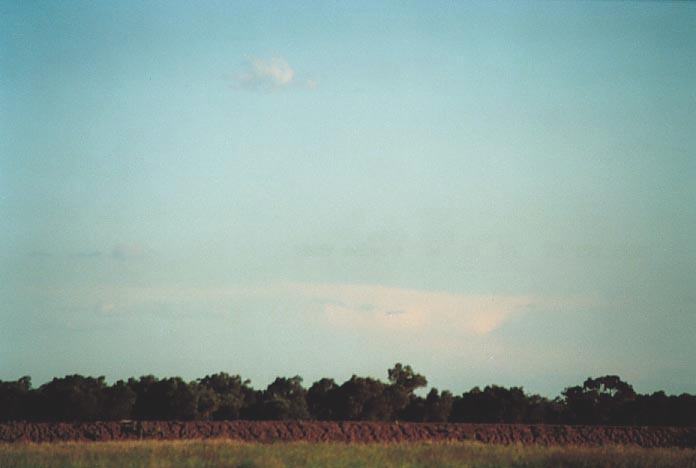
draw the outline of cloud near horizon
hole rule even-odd
[[[67,319],[79,322],[80,317],[96,326],[123,330],[133,326],[147,330],[180,330],[198,334],[241,339],[249,334],[256,336],[247,345],[254,349],[263,349],[264,343],[282,341],[299,353],[327,343],[336,343],[338,353],[349,353],[353,346],[370,347],[394,358],[405,359],[413,353],[439,353],[467,358],[470,365],[490,366],[494,358],[499,366],[513,365],[521,353],[534,356],[526,347],[510,341],[507,333],[528,320],[533,322],[551,311],[561,313],[569,320],[596,301],[588,297],[559,297],[529,294],[472,294],[402,288],[377,284],[280,282],[213,285],[99,284],[51,288],[33,286],[22,292],[61,314],[43,314],[36,319],[54,326],[64,326]]]
[[[325,319],[333,326],[357,330],[389,330],[406,332],[411,331],[425,332],[446,329],[451,331],[471,335],[485,335],[500,327],[510,317],[544,301],[540,298],[527,295],[474,295],[398,288],[378,285],[326,284],[303,284],[289,284],[290,290],[322,304]]]
[[[315,322],[334,329],[358,332],[378,332],[423,333],[436,336],[449,335],[484,336],[501,327],[511,318],[536,306],[564,306],[578,301],[570,299],[554,299],[531,295],[481,295],[410,289],[370,284],[285,283],[265,285],[234,286],[214,288],[100,288],[87,293],[84,297],[94,302],[110,304],[109,311],[120,310],[126,311],[147,310],[154,305],[170,304],[164,309],[156,308],[166,315],[166,310],[173,310],[183,304],[188,307],[199,304],[198,310],[237,311],[246,309],[241,304],[257,303],[292,304],[313,315]]]

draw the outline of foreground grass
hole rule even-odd
[[[453,443],[370,444],[302,443],[255,444],[221,440],[208,441],[164,441],[34,444],[0,444],[0,467],[237,467],[241,468],[268,467],[477,467],[696,467],[696,449],[645,449],[634,447],[611,446],[599,448],[574,447],[508,446],[487,445],[469,442]]]

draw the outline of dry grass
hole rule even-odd
[[[696,449],[647,449],[635,447],[610,446],[598,448],[578,447],[509,446],[489,445],[467,442],[445,443],[374,444],[302,443],[253,444],[224,440],[190,441],[143,441],[91,443],[23,444],[0,444],[0,466],[5,467],[267,467],[476,467],[696,467]]]

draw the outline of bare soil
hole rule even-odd
[[[612,444],[631,445],[646,447],[696,447],[696,427],[677,428],[672,427],[589,426],[505,424],[406,423],[360,422],[280,421],[189,421],[185,422],[169,421],[56,423],[32,423],[22,422],[0,423],[0,442],[116,441],[145,439],[158,440],[222,438],[261,443],[298,441],[317,442],[333,442],[382,443],[428,441],[479,441],[484,443],[599,446]]]

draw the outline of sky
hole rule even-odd
[[[591,376],[617,374],[640,391],[696,392],[696,2],[629,2],[20,2],[1,0],[0,5],[0,380],[31,375],[35,385],[65,374],[105,375],[108,381],[148,374],[192,379],[220,371],[241,375],[262,389],[277,376],[302,375],[307,385],[324,376],[343,382],[353,374],[383,378],[396,361],[410,364],[436,387],[459,393],[478,385],[515,385],[551,397]]]

